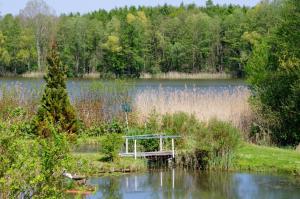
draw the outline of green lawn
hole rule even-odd
[[[274,172],[283,173],[287,173],[296,175],[300,175],[300,153],[293,150],[283,149],[272,147],[259,146],[251,144],[245,144],[239,148],[237,152],[237,157],[234,163],[234,167],[239,170],[258,171]]]

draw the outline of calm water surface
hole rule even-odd
[[[141,90],[139,89],[152,88],[157,88],[162,87],[171,89],[204,88],[225,88],[241,86],[246,86],[245,81],[241,79],[214,80],[158,80],[154,79],[146,80],[140,79],[138,80],[133,80],[136,89]],[[40,87],[44,84],[44,80],[36,78],[0,78],[0,85],[8,85],[19,84],[25,87],[29,88],[34,87],[32,88]],[[68,79],[67,84],[68,88],[71,92],[83,86],[89,85],[96,81],[105,83],[109,83],[111,81],[104,80],[82,79]]]
[[[97,192],[94,194],[86,197],[92,199],[100,198],[123,199],[197,199],[300,199],[300,179],[284,176],[276,176],[260,174],[238,173],[224,173],[212,172],[208,173],[197,171],[188,171],[176,169],[169,169],[167,170],[162,170],[150,171],[146,173],[130,174],[120,176],[98,177],[90,178],[89,183],[97,187]]]

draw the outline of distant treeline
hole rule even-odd
[[[62,62],[68,66],[68,76],[80,76],[86,73],[99,72],[108,76],[116,76],[139,77],[141,73],[156,73],[173,71],[190,73],[205,72],[227,72],[239,76],[244,76],[244,67],[251,55],[253,46],[259,38],[267,36],[278,22],[281,1],[263,1],[252,8],[230,5],[215,5],[211,0],[207,1],[205,7],[199,7],[194,4],[184,5],[177,7],[168,5],[152,7],[129,7],[117,8],[110,11],[100,10],[83,15],[77,13],[65,14],[56,17],[53,11],[43,0],[30,0],[21,12],[16,16],[9,14],[0,17],[0,74],[21,74],[26,72],[41,71],[46,71],[46,57],[51,41],[56,40]]]

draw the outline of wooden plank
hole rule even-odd
[[[136,157],[142,157],[157,156],[172,156],[172,151],[157,151],[153,152],[138,152],[136,153]],[[120,153],[118,154],[122,157],[135,157],[135,153]]]
[[[122,137],[129,140],[133,140],[148,139],[158,139],[163,138],[161,139],[174,138],[179,138],[182,136],[176,135],[168,135],[154,134],[152,135],[149,134],[145,135],[138,135],[128,136],[124,136]]]

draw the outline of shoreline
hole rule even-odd
[[[140,77],[138,78],[127,78],[130,79],[136,79],[145,80],[149,79],[166,80],[216,80],[237,79],[244,79],[241,77],[236,77],[231,74],[222,72],[220,73],[216,73],[202,72],[194,73],[172,72],[168,72],[166,73],[159,73],[155,74],[145,73],[141,73]],[[46,73],[44,72],[32,72],[30,73],[26,73],[17,75],[13,74],[8,74],[0,75],[0,78],[26,78],[31,79],[38,78],[36,79],[42,78],[44,77]],[[101,77],[101,73],[97,72],[93,72],[95,73],[86,73],[81,75],[83,76],[79,77],[68,77],[68,79],[107,79],[107,78],[103,78]],[[119,79],[117,78],[108,78],[110,79]]]
[[[300,176],[300,161],[298,157],[300,153],[294,150],[284,149],[276,147],[261,146],[247,143],[243,143],[237,150],[236,157],[234,161],[232,166],[227,170],[223,170],[218,168],[210,168],[206,170],[195,169],[195,170],[207,172],[213,171],[216,172],[238,172],[261,173],[270,173],[278,175]],[[103,162],[98,160],[101,159],[101,153],[94,152],[88,153],[79,153],[73,152],[72,155],[80,160],[89,160],[90,171],[88,176],[95,176],[110,175],[132,173],[145,172],[149,171],[146,160],[141,158],[136,160],[132,158],[120,158],[118,162]]]

